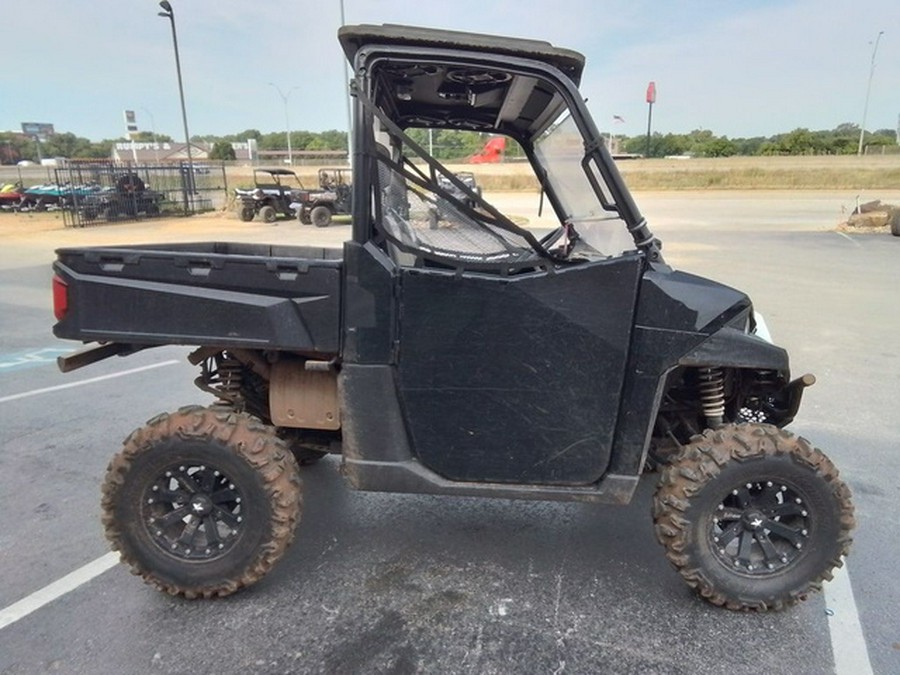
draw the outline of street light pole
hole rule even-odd
[[[884,31],[880,31],[876,39],[873,49],[866,93],[862,122],[860,129],[860,134],[858,148],[858,156],[862,156],[867,113],[872,82],[874,72],[876,55],[881,36],[884,34]]]
[[[171,26],[175,57],[180,100],[183,124],[186,144],[186,149],[188,165],[188,176],[187,187],[184,194],[185,208],[186,212],[190,210],[190,200],[189,193],[192,195],[194,191],[193,186],[194,175],[189,132],[186,111],[180,62],[173,8],[168,0],[161,0],[158,5],[165,11],[157,13],[160,17],[169,18]]]
[[[287,94],[283,93],[281,89],[275,84],[269,81],[269,85],[275,88],[282,100],[284,105],[288,156],[288,164],[293,165],[290,124],[289,120],[288,105],[288,100],[291,93],[300,87],[295,86],[288,90]]]

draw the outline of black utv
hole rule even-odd
[[[257,215],[266,223],[275,222],[279,216],[292,218],[293,212],[290,205],[294,200],[296,192],[305,189],[294,170],[279,168],[260,168],[253,171],[254,187],[250,189],[235,189],[235,200],[239,219],[245,222],[252,221]]]
[[[651,506],[656,535],[685,581],[711,603],[735,609],[781,609],[821,587],[849,549],[854,518],[849,492],[829,458],[786,430],[813,376],[791,377],[787,352],[771,343],[745,293],[667,266],[653,233],[627,190],[577,88],[585,61],[580,54],[542,42],[405,27],[343,26],[338,36],[353,69],[354,120],[352,237],[341,250],[222,242],[59,250],[54,285],[57,336],[100,344],[60,360],[66,371],[111,356],[165,344],[193,345],[198,385],[216,401],[161,414],[129,436],[109,467],[101,499],[107,536],[135,572],[163,591],[190,597],[227,595],[262,578],[292,542],[302,503],[299,465],[339,451],[343,476],[356,490],[627,504],[641,479],[659,483]],[[418,127],[472,130],[504,135],[522,146],[557,224],[544,235],[516,223],[427,153],[407,132]]]

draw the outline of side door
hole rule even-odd
[[[511,276],[401,266],[396,301],[399,326],[397,384],[413,452],[423,464],[449,480],[547,485],[586,485],[597,481],[606,470],[619,411],[619,400],[624,380],[642,259],[637,253],[548,271],[527,272]]]

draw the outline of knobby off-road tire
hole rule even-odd
[[[696,437],[663,469],[653,506],[656,536],[666,549],[666,556],[688,584],[710,603],[736,610],[779,610],[805,599],[811,591],[819,590],[848,552],[855,523],[850,492],[829,459],[805,440],[770,425],[740,424],[711,429]]]
[[[174,413],[160,415],[127,437],[122,450],[110,463],[102,490],[102,518],[108,539],[134,573],[164,592],[189,598],[226,596],[261,579],[283,555],[293,538],[303,503],[297,465],[283,441],[269,428],[247,414],[189,406]]]

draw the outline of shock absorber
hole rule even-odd
[[[219,398],[217,403],[241,410],[243,406],[242,381],[242,367],[240,361],[223,353],[217,359],[217,380],[216,393]]]
[[[713,428],[723,425],[724,420],[725,405],[724,374],[720,367],[706,367],[698,369],[698,384],[701,407],[708,427]]]

